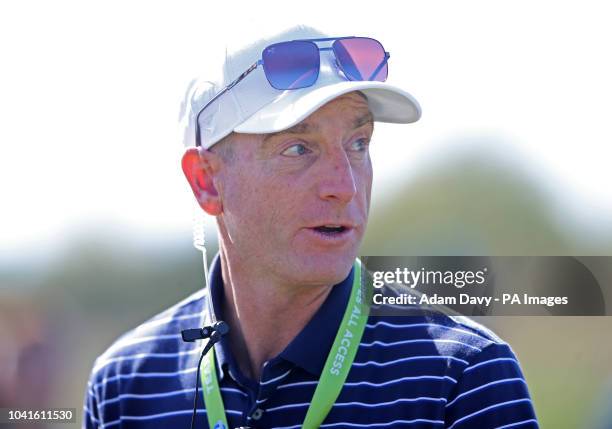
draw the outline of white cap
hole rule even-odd
[[[321,51],[321,63],[319,77],[313,86],[294,90],[279,90],[272,87],[267,80],[262,66],[258,67],[241,81],[206,108],[200,115],[201,144],[205,148],[209,148],[231,132],[262,134],[282,131],[300,122],[323,105],[343,94],[354,91],[360,91],[367,97],[370,110],[375,121],[395,123],[411,123],[420,119],[421,111],[419,104],[410,94],[385,82],[371,81],[348,81],[337,68],[332,51]],[[195,120],[202,107],[219,92],[260,59],[264,48],[271,44],[283,41],[312,38],[324,38],[329,36],[311,28],[305,27],[296,27],[270,38],[261,40],[231,54],[227,53],[221,80],[217,82],[195,81],[189,86],[181,112],[184,134],[183,139],[185,147],[195,146]],[[332,42],[321,42],[320,46],[330,46]],[[394,73],[390,64],[390,74]]]

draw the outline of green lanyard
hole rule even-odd
[[[330,351],[303,424],[302,429],[313,429],[318,428],[328,414],[340,393],[356,354],[368,317],[369,307],[365,302],[361,285],[361,262],[357,259],[354,266],[354,278],[350,297],[341,323]],[[201,374],[202,390],[210,429],[224,429],[228,428],[225,410],[216,375],[214,348],[203,358],[203,368]]]

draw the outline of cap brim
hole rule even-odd
[[[421,110],[417,101],[408,93],[394,86],[383,82],[369,81],[346,81],[320,87],[315,86],[296,90],[287,90],[281,96],[252,115],[234,129],[235,132],[259,134],[270,133],[284,130],[300,122],[326,103],[344,94],[354,91],[361,91],[368,99],[368,104],[375,121],[394,123],[411,123],[417,121],[421,115]]]

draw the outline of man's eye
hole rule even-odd
[[[366,138],[360,138],[351,143],[351,149],[353,150],[360,151],[364,151],[368,148],[369,140]]]
[[[309,148],[308,150],[303,144],[295,144],[285,149],[282,153],[282,155],[292,157],[297,157],[305,154],[309,152]]]

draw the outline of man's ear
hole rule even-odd
[[[221,214],[223,209],[219,194],[213,181],[214,175],[218,172],[220,165],[220,160],[218,155],[210,151],[199,148],[188,148],[183,155],[181,163],[183,171],[198,203],[206,213],[215,216]]]

